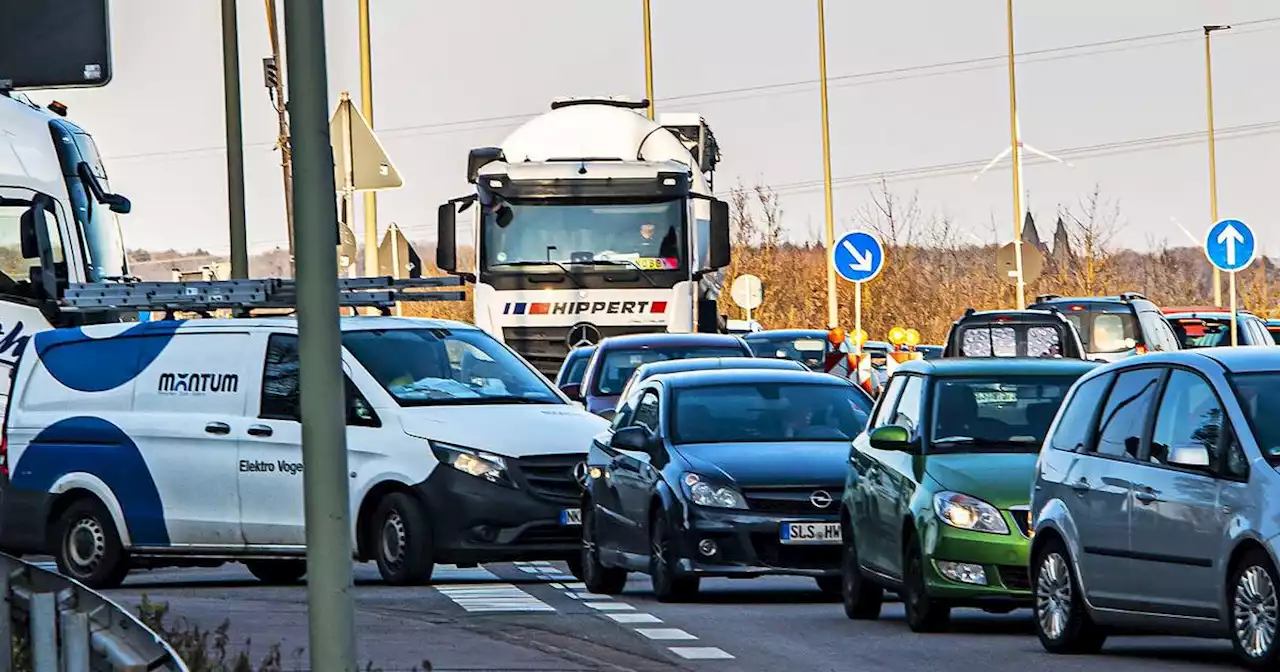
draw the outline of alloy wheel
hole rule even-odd
[[[1059,553],[1051,552],[1043,557],[1037,579],[1035,592],[1036,612],[1039,627],[1046,637],[1053,640],[1060,640],[1066,631],[1067,625],[1071,616],[1072,590],[1070,573],[1065,560]]]
[[[1270,650],[1275,638],[1280,609],[1277,603],[1277,591],[1269,573],[1262,567],[1253,564],[1242,572],[1237,580],[1233,606],[1233,623],[1236,637],[1242,649],[1250,658],[1263,658]]]

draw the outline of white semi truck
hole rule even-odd
[[[30,335],[50,328],[119,320],[127,316],[114,311],[62,312],[57,299],[73,284],[111,282],[126,279],[129,271],[116,213],[129,213],[130,200],[110,192],[107,175],[92,136],[65,118],[66,108],[56,102],[42,109],[23,94],[0,91],[0,381],[4,381],[19,351]]]
[[[698,114],[664,114],[655,121],[640,113],[649,103],[611,98],[557,99],[549,111],[529,121],[509,135],[500,147],[473,148],[468,156],[467,176],[476,191],[439,206],[437,266],[474,284],[474,322],[517,351],[551,378],[570,350],[615,335],[641,333],[725,332],[725,322],[717,309],[724,269],[730,262],[729,207],[713,196],[713,177],[720,151],[709,126]],[[475,273],[460,271],[458,262],[457,214],[469,209],[475,214],[471,244]]]

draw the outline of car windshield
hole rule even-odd
[[[479,329],[414,328],[350,331],[342,333],[342,344],[379,383],[403,406],[470,405],[521,403],[564,404],[544,380],[495,339]]]
[[[686,241],[685,230],[685,202],[679,199],[662,202],[610,203],[565,203],[540,199],[525,201],[510,201],[511,221],[502,227],[493,213],[486,213],[483,228],[483,258],[485,270],[523,272],[522,266],[539,263],[578,264],[635,265],[644,270],[678,270],[684,267]]]
[[[748,340],[748,344],[757,358],[769,358],[788,359],[802,363],[808,368],[815,371],[821,371],[823,367],[824,357],[827,351],[829,341],[824,337],[776,337],[772,338],[755,338]]]
[[[594,383],[594,394],[608,396],[620,394],[634,373],[641,365],[651,362],[680,359],[730,357],[745,357],[749,355],[738,347],[714,346],[694,346],[690,347],[669,347],[638,349],[619,349],[606,351]]]
[[[1171,325],[1183,349],[1213,347],[1230,344],[1230,319],[1200,318],[1175,318],[1170,320]]]
[[[1077,376],[1018,376],[939,379],[935,384],[933,398],[933,420],[930,453],[981,452],[1038,452],[1049,427],[1067,391],[1074,382]]]
[[[1044,324],[977,324],[961,328],[961,354],[965,357],[1021,357],[1054,358],[1063,356],[1063,327]]]
[[[1275,391],[1280,388],[1280,371],[1259,373],[1233,374],[1231,378],[1238,400],[1251,428],[1258,445],[1269,462],[1274,465],[1280,464],[1280,423],[1276,423],[1276,418],[1280,418],[1280,396]]]
[[[674,411],[670,417],[672,443],[679,444],[831,441],[849,442],[864,429],[871,409],[868,398],[849,385],[814,383],[743,383],[676,389],[673,399]]]
[[[1126,304],[1065,304],[1049,307],[1059,311],[1075,326],[1085,350],[1092,354],[1113,354],[1132,350],[1139,342],[1141,335],[1138,321],[1132,310]]]

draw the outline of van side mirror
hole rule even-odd
[[[560,391],[572,401],[582,401],[581,387],[581,383],[568,383],[559,387]]]
[[[885,425],[872,430],[869,437],[870,445],[875,449],[910,453],[914,452],[915,443],[911,439],[909,431],[904,427],[896,425]]]
[[[730,209],[727,202],[717,199],[711,201],[711,210],[709,248],[709,265],[711,269],[719,269],[729,266],[731,261]]]
[[[456,210],[453,202],[448,202],[438,207],[436,262],[437,267],[444,271],[451,273],[457,271],[456,246]]]

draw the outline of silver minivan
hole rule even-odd
[[[1038,461],[1032,494],[1033,544],[1029,561],[1035,596],[1035,626],[1043,647],[1053,653],[1096,653],[1110,634],[1146,633],[1232,639],[1238,657],[1248,667],[1273,670],[1280,661],[1277,549],[1280,519],[1280,350],[1258,346],[1177,351],[1122,360],[1092,371],[1074,384],[1048,433]]]

